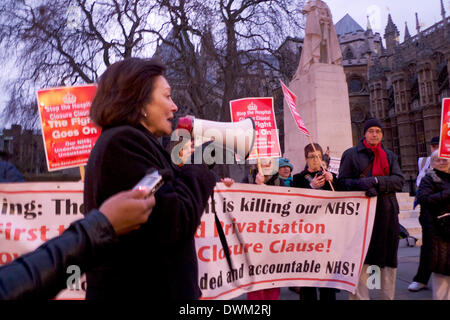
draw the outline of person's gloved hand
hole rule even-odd
[[[361,190],[370,190],[368,189],[373,188],[377,185],[375,177],[364,177],[366,178],[361,178],[359,181],[359,185]]]
[[[372,187],[368,189],[365,194],[368,197],[373,197],[378,195],[378,193],[376,189],[377,188]]]

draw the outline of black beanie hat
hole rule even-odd
[[[376,119],[377,118],[374,118],[367,120],[364,126],[364,135],[368,129],[372,127],[379,127],[382,131],[383,129],[382,124],[381,124],[380,120]]]
[[[439,145],[440,140],[439,136],[436,136],[432,138],[430,142],[431,145]]]

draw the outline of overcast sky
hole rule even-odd
[[[330,8],[333,18],[335,24],[344,16],[348,13],[360,26],[366,29],[367,23],[367,14],[371,17],[372,28],[375,32],[379,32],[383,37],[389,12],[400,33],[400,41],[403,43],[405,26],[405,21],[407,22],[409,31],[413,37],[416,33],[416,25],[415,14],[417,11],[419,18],[419,23],[423,24],[422,30],[423,30],[442,20],[441,13],[441,4],[440,0],[347,0],[324,0]],[[446,11],[446,16],[450,15],[450,0],[443,0],[444,7]]]

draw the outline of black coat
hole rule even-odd
[[[441,215],[446,213],[450,213],[450,174],[432,169],[427,172],[427,173],[422,179],[417,192],[417,199],[421,207],[421,214],[425,215],[433,222],[431,226],[432,249],[430,271],[450,276],[450,234],[445,234],[436,226],[436,218]]]
[[[378,194],[375,218],[371,239],[367,255],[364,264],[377,265],[381,268],[385,266],[395,268],[397,267],[397,254],[399,239],[399,222],[398,218],[399,208],[395,193],[402,191],[404,180],[396,155],[383,147],[386,152],[390,170],[390,176],[376,176],[379,182],[375,189]],[[338,185],[340,190],[355,191],[363,191],[367,190],[367,186],[364,181],[360,176],[373,160],[374,156],[373,152],[365,147],[362,138],[357,145],[345,151],[342,155],[339,172]],[[372,177],[371,169],[365,177]]]
[[[173,175],[173,180],[166,182],[155,195],[156,204],[147,222],[140,229],[119,238],[114,255],[105,260],[103,265],[87,273],[87,299],[145,299],[148,303],[155,299],[197,299],[201,294],[198,284],[197,258],[194,240],[194,236],[208,199],[211,195],[216,182],[215,176],[204,165],[186,165],[180,168],[176,167],[171,161],[170,155],[147,129],[140,125],[136,127],[122,126],[104,130],[97,141],[90,155],[86,171],[84,195],[85,211],[97,208],[109,197],[117,192],[133,188],[138,181],[143,177],[149,168],[168,169]]]
[[[319,171],[313,172],[309,172],[307,168],[301,172],[293,176],[293,187],[312,189],[310,185],[310,181],[319,173]],[[326,182],[321,189],[322,190],[327,190],[331,191],[332,190],[330,184],[331,183]],[[332,183],[334,188],[336,189],[335,185],[336,181],[336,175],[332,173],[333,177],[333,181]]]
[[[19,299],[34,300],[48,300],[54,298],[59,292],[67,287],[67,282],[69,277],[76,274],[68,272],[68,267],[72,265],[76,266],[85,271],[98,263],[112,248],[117,238],[113,227],[107,218],[97,210],[93,210],[87,217],[74,222],[59,236],[47,241],[35,250],[16,259],[12,262],[0,268],[0,300],[15,300]],[[73,279],[72,286],[80,285]]]
[[[275,186],[286,186],[284,182],[280,177],[278,173],[274,175],[264,184],[268,185]],[[292,186],[293,181],[291,179],[290,186]]]

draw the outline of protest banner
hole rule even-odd
[[[0,222],[0,266],[11,262],[16,258],[35,249],[47,240],[59,235],[74,221],[83,217],[83,182],[69,182],[43,183],[12,183],[0,184],[0,197],[1,201]],[[72,290],[64,290],[57,296],[61,299],[84,299],[85,294],[83,288],[85,281],[80,277],[80,286],[74,286]]]
[[[376,198],[366,198],[363,192],[336,192],[235,183],[231,188],[218,182],[212,199],[208,203],[195,236],[199,271],[199,283],[203,299],[231,299],[249,291],[275,287],[301,286],[332,287],[353,292],[369,245],[376,205]],[[0,196],[2,200],[0,215],[0,266],[9,263],[21,255],[33,250],[47,240],[60,234],[74,221],[82,217],[83,205],[83,184],[79,182],[61,182],[57,183],[22,183],[0,184]],[[234,270],[230,272],[214,221],[214,212],[218,214],[228,242]],[[69,290],[63,290],[56,299],[84,299],[86,283],[83,277]]]
[[[450,98],[445,98],[442,102],[441,126],[440,134],[439,153],[439,158],[445,158],[450,159]]]
[[[90,108],[91,104],[96,92],[96,85],[83,85],[85,86],[65,87],[42,89],[37,91],[37,98],[41,123],[48,170],[52,171],[74,167],[79,167],[86,164],[91,150],[100,133],[100,129],[95,127],[89,116]]]
[[[249,160],[261,158],[272,158],[281,157],[281,150],[280,146],[277,126],[275,116],[273,102],[273,98],[244,98],[230,101],[230,109],[232,122],[240,121],[250,117],[255,121],[256,137],[253,149],[248,158]]]
[[[246,292],[268,288],[298,286],[329,287],[355,292],[361,270],[371,237],[376,205],[376,198],[366,198],[363,192],[336,192],[306,189],[242,184],[237,183],[228,188],[219,183],[216,187],[214,198],[209,203],[196,234],[196,245],[199,264],[199,284],[202,291],[202,299],[231,299]],[[233,264],[233,270],[229,270],[214,222],[214,212],[216,212],[223,227]]]

